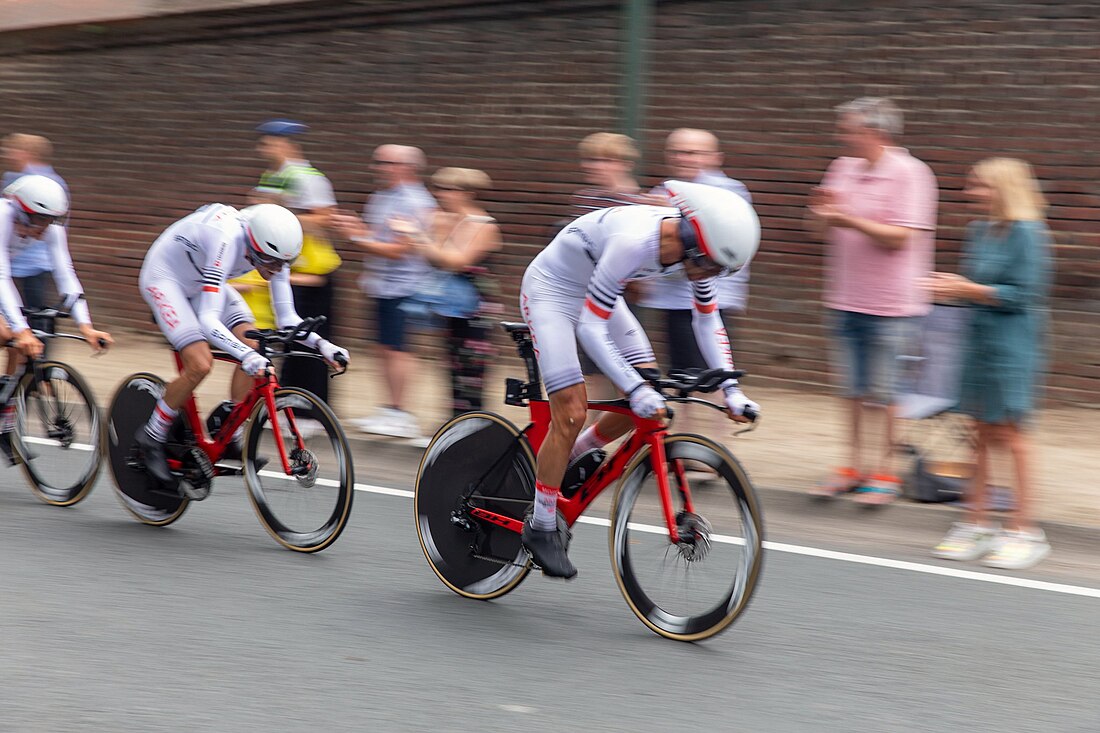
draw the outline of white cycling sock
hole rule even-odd
[[[581,433],[574,445],[570,454],[570,462],[582,454],[595,448],[603,448],[610,440],[599,433],[597,427],[599,423],[594,423]]]
[[[532,520],[532,525],[536,530],[545,531],[553,531],[557,530],[556,505],[561,488],[548,486],[536,480],[534,508]]]
[[[150,418],[146,425],[146,431],[156,441],[162,443],[166,442],[168,437],[168,432],[178,412],[178,411],[167,406],[162,397],[158,400]]]

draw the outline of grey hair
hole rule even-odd
[[[894,101],[885,97],[864,97],[836,106],[837,116],[852,115],[858,117],[864,127],[882,132],[892,137],[900,137],[903,132],[903,113]]]

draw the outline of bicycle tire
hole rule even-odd
[[[70,365],[51,360],[37,363],[23,375],[15,393],[16,423],[12,445],[35,496],[45,503],[56,506],[71,506],[86,498],[94,486],[102,465],[104,438],[103,426],[94,396],[86,381]],[[77,472],[72,476],[62,474],[70,466]],[[89,454],[90,461],[82,462],[80,456]],[[40,389],[43,383],[51,385],[47,390]]]
[[[414,517],[419,541],[428,563],[438,578],[455,593],[468,598],[486,600],[500,597],[516,588],[531,571],[531,562],[518,533],[487,523],[474,520],[470,530],[452,522],[452,513],[470,487],[481,479],[494,494],[474,493],[496,510],[522,520],[534,497],[535,459],[527,439],[516,426],[501,416],[488,412],[469,412],[456,417],[441,427],[426,449],[418,471],[414,494]],[[509,450],[515,450],[510,460],[505,460],[486,476],[497,458],[504,459]],[[480,539],[480,552],[474,552],[474,542]]]
[[[164,393],[166,384],[159,376],[149,373],[136,373],[126,378],[116,391],[109,408],[107,426],[107,455],[113,478],[116,497],[129,513],[144,524],[162,527],[177,521],[185,512],[190,502],[187,498],[170,495],[162,491],[155,491],[155,482],[143,471],[136,470],[128,465],[135,432],[149,419],[156,402]]]
[[[704,523],[693,525],[706,535],[705,549],[693,560],[686,559],[697,547],[670,545],[664,518],[656,497],[650,448],[640,451],[625,471],[614,496],[609,539],[613,573],[618,586],[632,612],[653,632],[679,641],[695,641],[712,637],[727,628],[745,609],[755,589],[762,568],[763,520],[760,505],[748,476],[738,461],[726,448],[702,436],[676,433],[665,438],[666,463],[694,464],[714,470],[718,487],[692,489],[692,497]],[[707,599],[701,612],[674,610],[675,601],[652,599],[659,578],[648,578],[653,556],[664,550],[664,562],[682,563],[683,573],[671,576],[672,584],[691,585],[701,572],[717,571],[721,590],[728,556],[737,555],[728,591],[719,590],[713,604]],[[714,532],[710,522],[720,520],[734,531],[728,534]],[[734,498],[727,518],[725,507],[727,491]],[[674,503],[681,500],[675,482],[671,480]],[[698,508],[703,500],[716,510]],[[698,522],[697,514],[684,514],[690,521]],[[679,605],[692,605],[696,598],[687,598]],[[660,578],[667,579],[670,575],[657,571]]]
[[[310,456],[298,458],[307,466],[311,460],[313,468],[312,479],[287,476],[283,471],[257,469],[257,459],[269,458],[275,466],[279,461],[265,401],[261,399],[253,409],[244,438],[245,481],[253,507],[261,523],[273,538],[286,548],[302,553],[314,553],[329,547],[340,536],[348,521],[354,497],[354,471],[350,448],[338,419],[329,406],[310,391],[286,386],[275,390],[276,409],[281,413],[289,409],[296,418],[295,424],[304,419],[316,420],[323,428],[327,441],[314,441],[316,434],[306,435],[304,428],[298,424],[298,433]],[[295,506],[302,508],[308,500],[318,508],[309,510],[310,518],[291,519],[289,515]],[[292,450],[290,423],[282,414],[279,421],[288,453]]]

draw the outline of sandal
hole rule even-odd
[[[811,496],[826,498],[831,498],[857,490],[863,482],[863,478],[857,470],[851,467],[841,467],[835,469],[827,479],[809,490]]]
[[[856,490],[855,501],[864,504],[877,506],[892,503],[901,493],[901,480],[896,476],[885,474],[873,474],[860,486]]]

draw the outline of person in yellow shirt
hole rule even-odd
[[[331,333],[334,286],[331,275],[340,267],[341,260],[330,242],[328,233],[331,216],[337,205],[331,184],[326,177],[306,160],[296,138],[308,130],[307,125],[293,120],[277,119],[265,122],[256,128],[260,135],[256,152],[270,164],[251,196],[252,202],[269,201],[281,204],[294,212],[302,223],[304,235],[301,256],[292,264],[290,280],[299,312],[304,317],[324,315],[329,321],[317,331],[324,338]],[[307,389],[328,402],[327,366],[317,359],[284,359],[281,377],[281,384]],[[260,322],[260,310],[270,312],[270,303],[255,303],[250,298],[258,300],[269,298],[266,289],[254,288],[248,294],[242,293]],[[242,279],[253,277],[251,273]]]

